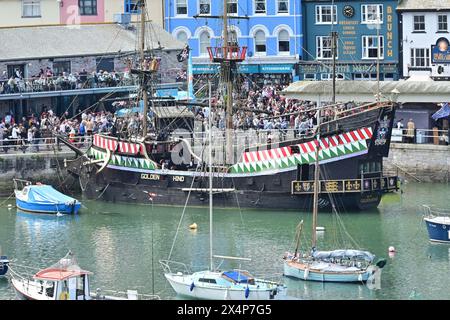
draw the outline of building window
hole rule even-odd
[[[381,4],[371,4],[367,5],[363,5],[361,6],[362,18],[362,23],[372,24],[373,23],[383,23],[383,5]]]
[[[430,65],[430,49],[428,48],[411,48],[411,66],[414,67],[429,67]]]
[[[177,15],[187,15],[187,0],[175,0],[176,14]]]
[[[125,4],[124,11],[126,13],[140,13],[139,2],[139,0],[125,0]]]
[[[277,0],[277,13],[288,13],[289,11],[289,0]]]
[[[316,38],[316,53],[317,59],[329,59],[333,58],[332,51],[332,37],[328,36],[319,36],[317,37]]]
[[[425,16],[421,15],[422,16],[414,16],[414,23],[413,28],[414,32],[425,32]]]
[[[290,38],[289,33],[285,30],[281,30],[278,35],[278,52],[284,54],[289,54],[290,50]]]
[[[255,10],[255,14],[265,14],[266,12],[266,0],[254,0]]]
[[[333,23],[336,24],[337,22],[337,9],[336,5],[332,6],[333,5],[317,5],[316,8],[316,24],[331,24],[332,22],[332,15],[333,17]]]
[[[316,74],[304,74],[304,80],[307,81],[312,81],[316,80]]]
[[[140,13],[139,2],[139,0],[125,0],[125,7],[124,9],[125,13]]]
[[[448,19],[447,15],[438,15],[438,32],[448,32]]]
[[[238,0],[227,0],[227,6],[228,4],[227,10],[229,14],[237,14],[238,12],[238,3],[237,5]]]
[[[208,32],[207,31],[203,31],[200,35],[199,37],[200,47],[200,55],[203,56],[207,55],[208,53],[208,47],[210,47],[210,36]]]
[[[40,17],[41,15],[41,5],[40,0],[23,0],[22,5],[22,17]]]
[[[322,73],[321,76],[321,80],[330,81],[332,80],[333,76],[333,74],[331,73]],[[336,80],[345,80],[345,78],[344,74],[340,73],[336,73]]]
[[[64,72],[68,74],[71,73],[71,62],[69,61],[57,61],[53,62],[53,69],[54,75],[59,76],[63,75],[63,71]]]
[[[377,78],[377,74],[367,73],[355,73],[354,76],[354,80],[357,81],[367,81],[376,80]]]
[[[261,30],[260,30],[255,33],[255,54],[258,55],[265,55],[266,53],[266,38],[265,33]]]
[[[80,0],[78,1],[79,9],[79,14],[82,15],[97,15],[97,0]]]
[[[188,37],[186,32],[185,31],[182,31],[178,32],[176,36],[177,40],[181,42],[186,43],[188,42]]]
[[[210,14],[211,12],[211,0],[199,0],[199,14]]]
[[[228,42],[232,45],[236,45],[237,47],[238,43],[238,36],[236,31],[234,30],[229,30],[228,33]]]
[[[368,59],[377,58],[378,56],[378,47],[377,36],[364,36],[362,37],[363,53],[362,58],[364,59]],[[379,50],[380,52],[379,58],[382,59],[384,58],[384,38],[383,36],[379,36],[379,40],[380,46]]]

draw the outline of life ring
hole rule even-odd
[[[443,225],[443,229],[446,229],[446,225]]]

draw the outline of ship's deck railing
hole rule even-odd
[[[4,79],[0,80],[0,95],[4,95],[22,93],[49,92],[56,91],[65,91],[85,89],[106,88],[133,86],[137,86],[139,82],[137,78],[132,76],[127,77],[122,73],[116,73],[116,79],[109,75],[103,78],[99,77],[96,81],[93,76],[89,74],[86,76],[86,80],[82,80],[78,77],[71,80],[67,77],[57,76],[41,78],[37,77],[31,78],[24,78],[16,80],[16,78],[12,85],[8,85],[9,79]]]
[[[432,206],[426,205],[422,205],[422,209],[424,214],[424,216],[434,216],[432,217],[441,216],[450,217],[450,210],[448,209],[439,208]]]
[[[169,260],[158,260],[161,265],[163,269],[164,273],[175,274],[173,273],[190,274],[192,273],[190,268],[185,264],[180,262]]]
[[[28,286],[26,287],[33,286],[37,288],[41,288],[41,286],[38,282],[33,279],[34,275],[39,271],[39,269],[32,267],[16,264],[10,261],[9,266],[9,276],[13,279],[17,281],[20,281]]]
[[[410,135],[407,128],[403,128],[399,129],[395,127],[392,131],[391,142],[396,143],[405,143],[426,144],[445,145],[449,145],[449,130],[425,129],[415,129]]]
[[[15,139],[9,138],[0,140],[0,154],[12,154],[21,153],[25,154],[36,153],[52,152],[55,150],[58,152],[69,152],[70,150],[68,147],[58,141],[57,138],[52,136],[53,137],[39,138],[33,138],[32,142],[25,139]],[[92,140],[92,136],[76,136],[69,139],[77,146],[77,147],[84,150],[88,148],[91,144]]]

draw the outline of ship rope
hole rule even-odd
[[[356,248],[360,249],[361,247],[357,242],[350,234],[345,226],[344,222],[339,214],[337,210],[336,201],[337,203],[337,198],[332,193],[328,193],[329,198],[331,203],[333,218],[333,229],[335,233],[334,236],[335,244],[338,245],[341,243],[345,245],[348,243]],[[330,178],[330,174],[327,168],[323,166],[321,172],[322,176],[325,181]],[[339,240],[340,235],[340,242]]]
[[[0,208],[3,207],[6,202],[11,199],[11,197],[15,195],[15,194],[14,190],[10,196],[9,194],[9,197],[0,204]]]
[[[178,223],[176,231],[172,245],[167,260],[170,260],[172,255],[177,238],[181,227],[182,221],[183,221],[186,210],[190,197],[191,192],[196,179],[195,180],[195,176],[193,176],[192,180],[184,206],[182,212],[182,214]],[[206,141],[205,139],[200,156],[202,158],[203,158],[203,154],[206,147]],[[198,165],[196,169],[196,173],[198,169],[202,170],[203,165]],[[208,173],[212,174],[212,171]]]

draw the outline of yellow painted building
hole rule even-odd
[[[79,12],[86,12],[84,8],[79,7],[83,1],[65,0],[0,0],[0,27],[30,26],[37,25],[48,25],[86,23],[103,23],[114,22],[114,15],[131,11],[132,21],[137,21],[141,15],[134,10],[138,0],[100,0],[86,1],[87,4],[95,3],[94,7],[89,7],[88,14],[83,15]],[[147,19],[152,20],[153,22],[163,26],[163,0],[147,0]]]
[[[58,24],[60,20],[60,3],[55,0],[42,0],[38,1],[16,0],[0,0],[0,27],[23,26],[37,25],[54,24]]]

